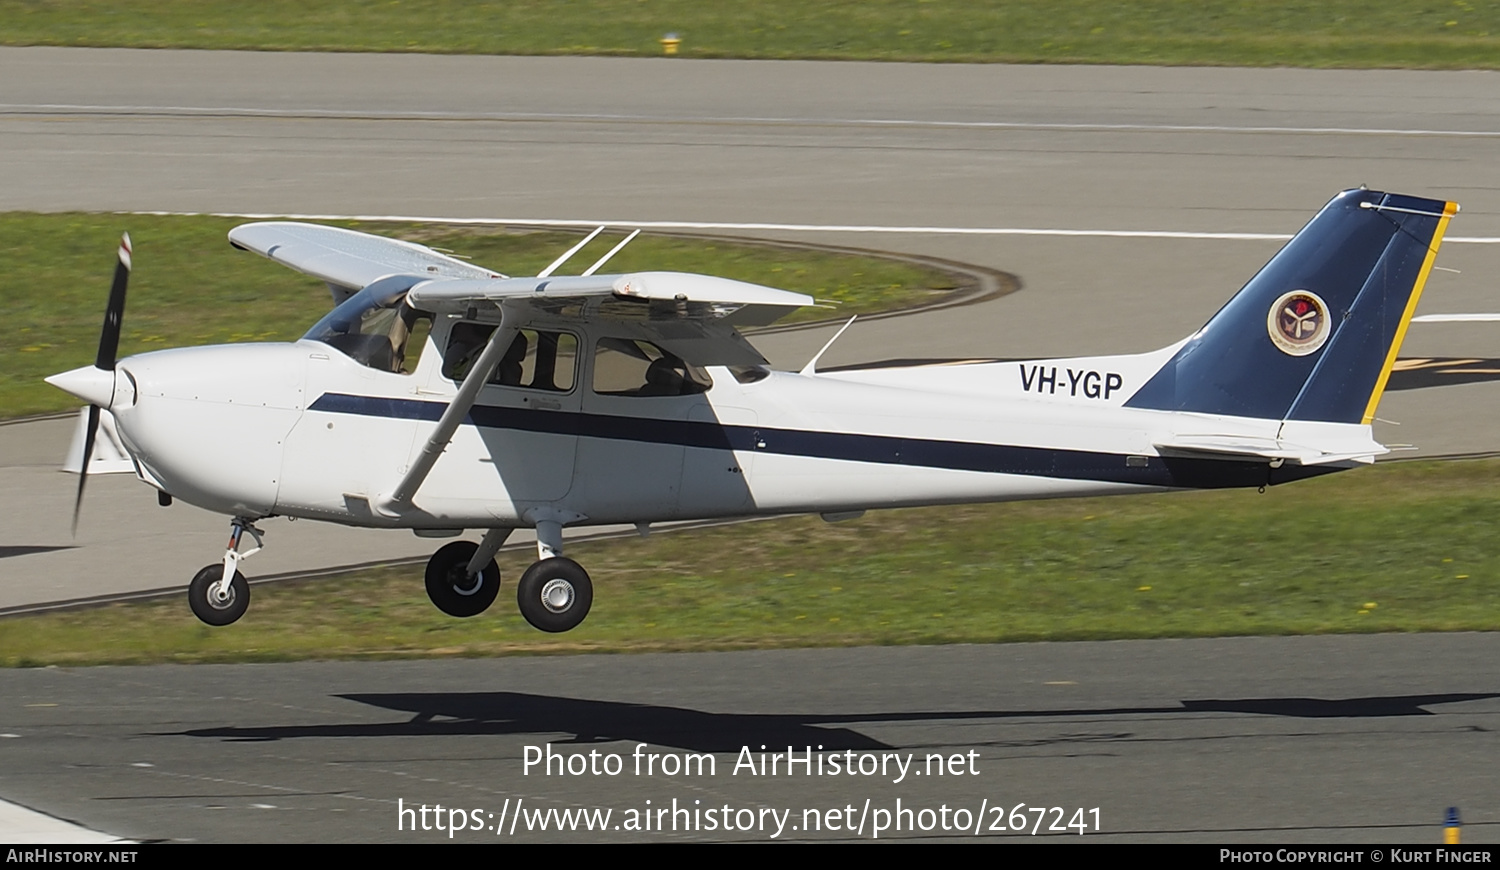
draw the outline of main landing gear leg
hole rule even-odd
[[[231,535],[222,563],[207,566],[198,572],[190,583],[188,594],[191,609],[198,618],[209,625],[220,626],[228,625],[239,619],[248,609],[250,592],[246,578],[238,569],[238,563],[263,549],[262,531],[253,525],[253,519],[237,516],[231,523]],[[239,548],[242,534],[248,530],[255,542],[255,547],[241,554]]]
[[[432,603],[446,614],[457,617],[475,616],[487,609],[497,596],[500,585],[500,572],[493,558],[513,530],[507,528],[489,530],[480,544],[467,541],[453,542],[439,549],[429,561],[425,576],[426,589]]]
[[[562,556],[561,523],[544,519],[536,524],[539,560],[528,568],[518,584],[517,599],[520,612],[531,625],[546,632],[565,632],[579,625],[587,615],[592,603],[592,584],[587,572],[576,562]]]

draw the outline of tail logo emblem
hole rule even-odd
[[[1268,312],[1267,327],[1271,340],[1283,352],[1293,356],[1304,356],[1316,352],[1326,341],[1331,330],[1327,304],[1317,295],[1307,290],[1294,290],[1279,297]]]

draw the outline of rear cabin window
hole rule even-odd
[[[706,392],[713,385],[710,377],[701,367],[689,365],[680,358],[648,342],[622,338],[602,338],[596,343],[592,379],[593,392],[601,395],[624,396],[682,396]]]
[[[566,393],[574,388],[576,378],[578,339],[570,333],[524,329],[519,331],[487,383],[498,385]],[[449,335],[442,372],[445,377],[456,382],[463,381],[481,354],[495,328],[492,324],[461,322],[454,325]]]

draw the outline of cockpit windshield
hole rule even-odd
[[[312,327],[302,338],[327,344],[365,366],[387,372],[408,373],[414,369],[416,360],[431,324],[431,315],[406,305],[407,285],[381,287],[382,282],[376,282],[355,294],[333,309]],[[406,352],[415,336],[417,343],[409,361]]]

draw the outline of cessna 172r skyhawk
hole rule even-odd
[[[92,404],[84,456],[90,455],[100,409],[110,410],[139,477],[160,493],[234,518],[224,559],[199,571],[188,589],[192,610],[211,625],[231,624],[245,612],[250,591],[237,563],[261,547],[258,519],[279,515],[445,536],[482,528],[482,542],[449,542],[429,560],[425,586],[435,606],[454,616],[474,616],[492,604],[501,582],[494,555],[515,527],[535,527],[539,558],[518,581],[518,609],[538,629],[563,632],[581,623],[593,599],[589,575],[561,552],[563,526],[814,512],[834,519],[873,508],[1278,484],[1367,463],[1388,450],[1374,441],[1370,424],[1456,204],[1358,189],[1340,193],[1197,332],[1166,348],[1135,355],[817,373],[815,357],[801,372],[772,371],[737,328],[765,324],[814,300],[804,295],[716,277],[666,272],[599,275],[600,261],[577,277],[552,275],[583,243],[535,277],[507,277],[418,245],[336,228],[288,222],[250,223],[230,231],[231,243],[328,282],[337,305],[297,342],[168,349],[115,360],[130,259],[128,236],[122,244],[96,364],[53,376],[48,381]],[[246,531],[257,546],[239,552]]]

